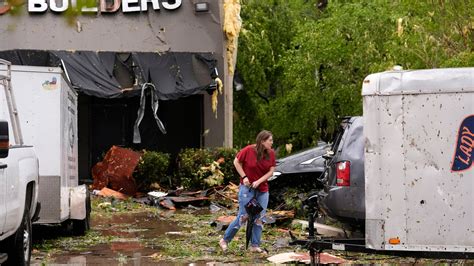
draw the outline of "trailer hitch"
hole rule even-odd
[[[320,237],[314,225],[315,219],[319,214],[319,207],[318,203],[319,199],[319,195],[316,193],[311,195],[303,201],[303,206],[308,212],[308,239],[305,240],[296,238],[290,230],[289,233],[291,240],[289,244],[292,245],[297,245],[309,250],[311,265],[320,265],[320,255],[322,251],[330,249],[335,250],[341,250],[363,252],[367,252],[367,248],[365,246],[365,238],[345,238],[341,239]]]
[[[319,207],[318,203],[319,195],[315,193],[306,198],[303,202],[303,208],[308,211],[308,226],[309,234],[307,240],[301,240],[296,238],[290,230],[289,232],[291,240],[290,245],[298,245],[303,247],[309,250],[310,254],[311,265],[315,265],[320,263],[319,255],[324,248],[323,248],[318,245],[318,241],[316,241],[317,230],[314,226],[315,217],[319,216],[318,215],[318,211]]]

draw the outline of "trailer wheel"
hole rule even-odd
[[[90,228],[90,220],[91,206],[90,193],[87,189],[86,194],[86,203],[85,201],[86,207],[86,215],[85,219],[81,220],[73,220],[73,234],[77,236],[82,236],[86,234],[86,233]]]
[[[7,248],[8,256],[7,265],[18,265],[22,266],[26,265],[30,265],[31,252],[32,248],[32,227],[29,208],[26,204],[21,224],[15,234],[10,237],[7,241]]]

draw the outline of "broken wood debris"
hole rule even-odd
[[[172,210],[176,210],[176,207],[180,207],[191,204],[192,205],[202,205],[207,203],[210,198],[206,196],[200,196],[207,193],[207,191],[203,192],[202,191],[192,192],[182,192],[176,193],[176,191],[170,191],[167,193],[154,191],[147,194],[149,198],[151,206],[160,206],[164,208]],[[197,196],[191,196],[195,194]]]

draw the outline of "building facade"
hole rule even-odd
[[[224,32],[225,10],[236,1],[218,0],[108,0],[93,1],[40,0],[29,0],[14,7],[6,1],[0,3],[0,58],[8,60],[14,64],[48,66],[61,66],[72,86],[79,94],[78,112],[80,176],[90,178],[90,169],[112,145],[128,146],[137,149],[157,150],[174,154],[185,148],[232,146],[232,65],[236,55],[228,52],[228,40]],[[212,95],[221,80],[223,85],[222,94],[217,94],[217,111],[212,110]],[[232,11],[234,19],[238,19],[238,6]],[[143,117],[137,126],[138,117]],[[137,129],[140,136],[137,143]]]

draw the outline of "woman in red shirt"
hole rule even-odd
[[[244,206],[255,196],[257,200],[264,209],[255,220],[255,225],[252,230],[251,245],[250,251],[255,252],[266,252],[260,248],[260,242],[263,225],[262,219],[265,215],[269,197],[269,189],[267,180],[273,173],[275,166],[275,154],[272,148],[273,141],[273,137],[271,132],[264,130],[256,136],[256,144],[249,145],[240,150],[234,160],[234,165],[240,177],[240,183],[238,199],[239,199],[239,210],[236,218],[229,226],[219,244],[223,251],[227,251],[227,245],[233,238],[241,226],[249,219]]]

